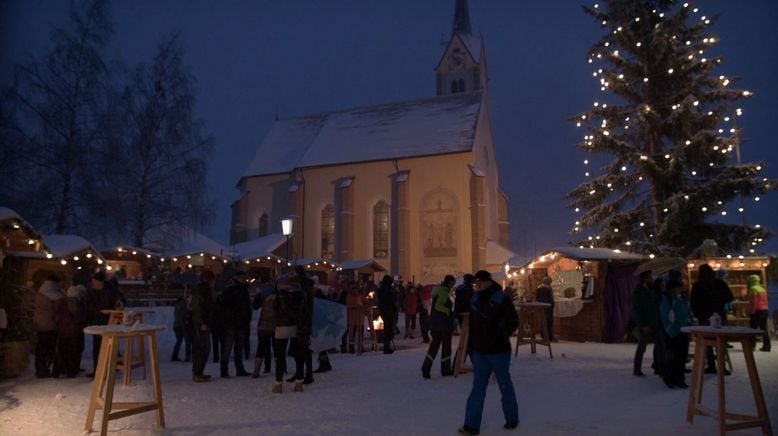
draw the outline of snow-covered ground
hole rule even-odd
[[[421,379],[420,367],[427,347],[418,340],[396,340],[398,351],[390,356],[368,351],[363,356],[336,354],[330,356],[334,371],[316,375],[315,381],[301,393],[293,393],[288,382],[282,395],[270,394],[273,378],[264,373],[259,379],[242,378],[220,379],[218,365],[209,361],[206,372],[216,376],[211,383],[192,383],[190,363],[168,361],[174,338],[170,329],[158,335],[166,429],[156,428],[154,413],[146,413],[109,422],[109,433],[127,435],[358,435],[369,434],[396,435],[454,435],[463,421],[465,402],[471,386],[471,375],[441,378],[437,360],[430,380]],[[550,359],[543,346],[534,356],[525,345],[510,365],[519,403],[521,423],[515,434],[570,435],[697,435],[717,433],[716,421],[698,416],[692,426],[685,422],[688,390],[669,390],[655,375],[642,379],[630,375],[635,344],[553,343],[554,359]],[[24,376],[0,383],[0,435],[82,435],[91,384],[84,376],[74,379],[35,379],[30,369]],[[751,414],[755,411],[741,350],[738,346],[730,351],[735,373],[726,378],[728,411]],[[755,356],[774,432],[778,430],[778,352],[756,352]],[[487,394],[482,434],[511,434],[504,429],[497,385],[492,383]],[[148,381],[135,380],[128,388],[117,383],[116,399],[150,399]],[[709,374],[706,379],[704,404],[714,406],[715,378]],[[159,308],[150,323],[170,324],[172,312]],[[644,371],[650,370],[650,346],[644,361]],[[762,434],[758,429],[747,429],[735,434]],[[92,367],[85,351],[82,367]],[[246,361],[247,368],[253,368],[253,362]]]

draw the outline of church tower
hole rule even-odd
[[[487,81],[486,63],[485,54],[482,38],[472,34],[468,4],[467,0],[455,0],[455,8],[452,27],[452,34],[444,52],[435,69],[436,73],[437,91],[437,96],[466,92],[485,90]]]

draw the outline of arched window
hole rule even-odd
[[[384,258],[388,256],[389,240],[389,205],[383,201],[379,201],[373,208],[373,257],[380,258]]]
[[[333,205],[328,205],[321,211],[321,257],[325,259],[333,259],[334,255],[335,221]]]
[[[264,213],[259,217],[258,226],[258,236],[261,237],[268,235],[269,231],[269,219],[268,214]]]
[[[458,93],[465,92],[465,83],[463,79],[455,79],[451,81],[451,93]]]

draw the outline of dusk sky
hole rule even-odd
[[[434,69],[450,36],[454,0],[375,0],[149,1],[116,1],[111,5],[115,32],[106,55],[131,65],[150,61],[162,36],[178,29],[186,49],[185,59],[197,79],[197,114],[206,121],[206,130],[214,135],[216,145],[210,162],[209,187],[217,205],[214,223],[207,235],[223,243],[228,243],[231,204],[239,195],[235,186],[276,117],[286,117],[435,96]],[[481,33],[485,41],[492,126],[502,189],[510,199],[511,249],[520,255],[529,255],[569,241],[575,214],[565,207],[564,195],[584,180],[584,153],[573,146],[584,133],[565,120],[604,98],[586,60],[586,52],[604,31],[581,10],[582,1],[470,0],[470,13],[474,33]],[[778,120],[778,0],[725,1],[698,1],[699,15],[721,15],[714,30],[721,43],[712,51],[725,59],[715,73],[743,77],[738,86],[756,94],[741,105],[745,114],[737,121],[746,142],[742,145],[743,161],[764,161],[764,177],[778,177],[778,150],[775,132]],[[49,48],[50,25],[66,23],[68,1],[0,0],[0,84],[11,84],[14,64],[29,55],[38,56]],[[772,194],[755,203],[752,198],[746,201],[749,221],[778,231],[778,195]],[[765,247],[777,252],[778,236]]]

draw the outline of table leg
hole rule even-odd
[[[98,399],[101,396],[104,378],[106,373],[105,368],[107,359],[108,343],[108,337],[102,342],[98,357],[98,361],[95,370],[94,377],[92,383],[92,390],[85,425],[85,431],[91,431]]]
[[[154,400],[157,406],[156,412],[157,418],[157,422],[160,427],[165,427],[165,423],[161,388],[158,363],[155,333],[153,332],[148,335],[151,370],[152,386],[153,390]]]
[[[694,360],[692,368],[691,386],[689,392],[689,398],[687,410],[687,422],[691,424],[694,418],[696,406],[700,401],[702,393],[702,384],[703,380],[702,375],[702,363],[704,359],[704,349],[705,349],[702,338],[695,335],[695,347]]]
[[[132,369],[134,357],[133,356],[134,338],[130,337],[123,339],[125,346],[124,354],[123,359],[123,384],[126,386],[130,385],[131,379]]]
[[[143,380],[146,380],[146,362],[145,357],[144,342],[142,337],[138,337],[137,340],[138,349],[137,350],[139,361],[142,367],[142,376]]]
[[[773,435],[771,424],[765,404],[762,390],[751,347],[750,338],[741,339],[741,344],[751,385],[757,411],[758,415],[758,419],[762,420],[761,428],[764,435]]]
[[[718,394],[718,418],[720,435],[724,436],[726,433],[726,415],[725,396],[724,373],[726,369],[724,355],[726,351],[726,342],[722,336],[716,336],[716,343],[717,374]]]
[[[553,355],[551,347],[551,343],[550,334],[546,320],[546,316],[544,308],[542,315],[542,328],[541,326],[544,341],[546,346],[548,347],[550,358],[553,359]]]
[[[108,337],[110,357],[106,370],[107,374],[106,387],[106,391],[104,401],[101,428],[101,436],[105,436],[107,433],[107,429],[112,409],[113,396],[116,376],[116,365],[118,358],[118,338],[112,335]]]

